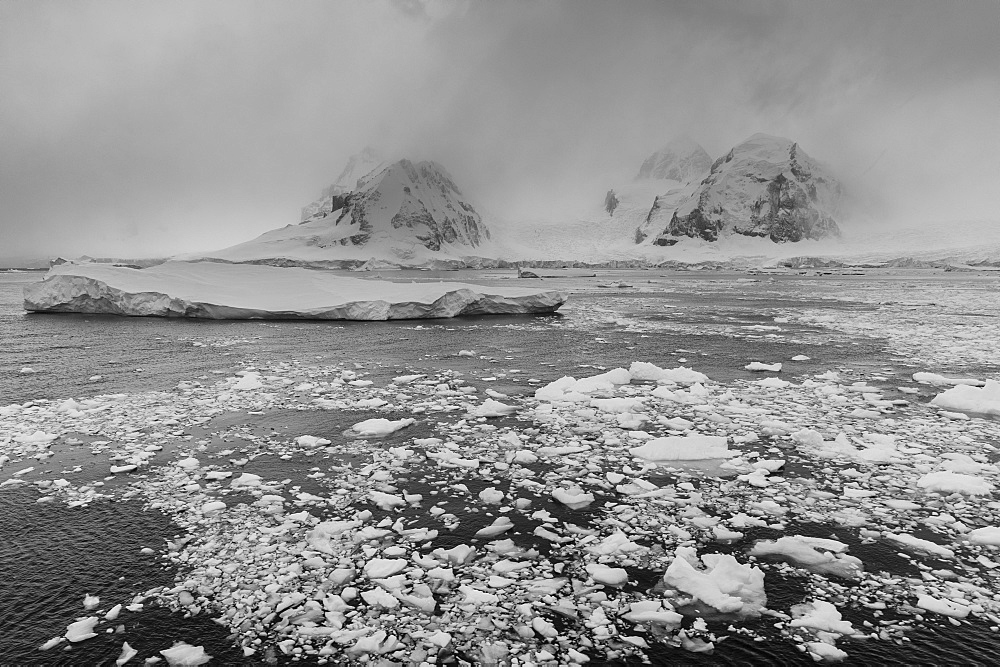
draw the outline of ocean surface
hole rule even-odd
[[[745,369],[751,361],[785,363],[779,378],[796,383],[832,372],[911,402],[890,416],[908,434],[908,419],[931,419],[924,406],[941,388],[911,382],[916,371],[989,379],[1000,379],[998,278],[976,274],[760,275],[600,270],[598,277],[529,281],[570,291],[573,297],[557,314],[392,322],[206,321],[58,314],[27,314],[21,308],[21,289],[41,274],[0,272],[0,407],[19,403],[26,420],[63,402],[112,395],[116,406],[160,405],[176,432],[164,433],[142,482],[108,474],[107,440],[136,441],[164,427],[121,419],[117,430],[64,429],[48,448],[52,456],[31,458],[0,430],[0,446],[10,458],[0,470],[0,481],[19,480],[0,489],[0,664],[112,664],[126,641],[138,651],[134,665],[179,641],[201,646],[219,662],[312,663],[317,656],[288,654],[263,641],[245,658],[238,631],[212,620],[219,615],[209,604],[193,613],[164,602],[198,563],[171,556],[169,543],[192,533],[181,509],[150,492],[179,454],[199,442],[198,457],[225,464],[244,443],[288,442],[302,433],[325,438],[350,454],[325,458],[321,465],[364,466],[366,449],[411,446],[412,439],[439,436],[464,416],[444,410],[382,440],[351,444],[350,426],[366,418],[407,416],[403,399],[394,408],[306,409],[307,403],[228,410],[225,394],[206,400],[206,417],[188,424],[172,399],[187,382],[210,388],[246,371],[315,378],[345,368],[379,388],[406,374],[449,378],[453,386],[496,391],[508,403],[530,399],[536,388],[566,375],[582,377],[643,360],[667,369],[685,365],[750,396],[762,375]],[[833,581],[842,616],[859,627],[893,617],[907,628],[883,640],[838,639],[848,664],[996,664],[1000,659],[994,621],[977,613],[959,621],[914,611],[911,603],[878,615],[851,600],[852,581]],[[774,616],[740,621],[752,633],[726,632],[733,619],[709,619],[709,629],[722,638],[710,654],[686,651],[647,633],[647,658],[655,664],[814,664],[808,654],[774,628]],[[895,600],[906,596],[904,587],[943,562],[906,556],[841,521],[808,521],[790,517],[782,530],[751,526],[741,541],[712,548],[741,558],[750,542],[790,534],[837,538],[872,571],[893,579]],[[269,450],[257,449],[242,471],[285,481],[294,491],[322,495],[337,486],[319,477],[316,454]],[[62,634],[73,620],[90,615],[82,603],[85,594],[101,596],[100,611],[142,598],[142,607],[99,625],[97,637],[40,651],[38,646]],[[809,572],[781,565],[766,569],[768,607],[787,612],[811,591]],[[480,510],[474,500],[487,481],[467,481],[473,501],[457,496],[447,502],[459,525],[433,545],[445,548],[473,540]],[[384,278],[528,285],[507,272],[403,272],[385,272]],[[540,493],[534,501],[565,521],[586,527],[600,526],[610,495],[574,514]],[[437,493],[436,467],[427,461],[398,475],[410,493]],[[830,460],[808,459],[779,443],[798,478],[830,476]],[[515,541],[571,563],[573,555],[538,543],[526,518],[516,519]],[[992,441],[996,422],[978,417],[958,424],[964,436]],[[663,571],[637,566],[629,570],[635,591],[653,589]],[[533,434],[540,427],[528,414],[495,422],[501,427]],[[609,659],[593,653],[591,664],[641,664],[640,655],[626,651]],[[795,408],[766,392],[760,403],[792,417]],[[84,495],[63,496],[45,482],[63,478]],[[985,569],[973,582],[1000,594],[997,579]],[[704,473],[689,469],[683,477],[710,489],[719,481],[699,481]],[[47,433],[60,430],[42,421],[31,426]],[[470,662],[457,647],[449,659]],[[976,515],[965,503],[953,512]],[[241,497],[225,496],[232,507]],[[541,476],[558,469],[534,469]]]

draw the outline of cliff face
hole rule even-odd
[[[678,204],[673,200],[656,200],[643,227],[663,230],[652,239],[656,245],[672,245],[684,236],[716,241],[721,234],[732,233],[756,237],[766,237],[775,242],[792,242],[840,235],[836,219],[843,190],[841,185],[824,166],[812,159],[791,140],[761,134],[757,134],[731,150],[712,165],[710,173],[693,192]]]
[[[670,180],[685,183],[702,178],[707,174],[712,164],[711,156],[696,142],[685,137],[675,139],[662,148],[651,155],[644,161],[637,176],[638,179]]]

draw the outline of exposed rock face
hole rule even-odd
[[[366,176],[359,181],[356,190],[343,196],[342,206],[324,217],[335,230],[338,244],[364,246],[376,235],[392,239],[413,238],[430,250],[438,251],[445,244],[457,244],[475,247],[490,237],[489,231],[472,205],[468,203],[443,167],[433,162],[414,163],[404,159]]]
[[[33,312],[65,312],[216,319],[315,319],[376,320],[454,317],[464,315],[540,313],[556,311],[568,298],[564,292],[526,288],[490,288],[460,283],[397,283],[381,280],[359,280],[306,269],[239,264],[170,262],[142,270],[99,264],[67,264],[52,268],[44,280],[24,287],[24,309]]]
[[[348,160],[343,170],[334,183],[323,190],[319,198],[302,209],[301,220],[306,221],[317,216],[323,217],[336,210],[342,208],[345,202],[345,195],[357,189],[359,180],[376,170],[384,168],[387,164],[381,155],[374,149],[367,146],[362,152],[351,156]]]
[[[712,163],[711,157],[697,142],[685,137],[681,137],[674,140],[648,157],[640,168],[637,178],[642,179],[671,180],[685,183],[703,178],[710,170]]]
[[[731,150],[712,165],[711,172],[691,194],[678,205],[673,200],[658,198],[649,213],[645,226],[663,229],[652,241],[658,245],[673,245],[681,237],[692,237],[714,242],[723,233],[732,233],[755,237],[766,237],[776,242],[796,241],[839,236],[840,231],[835,219],[842,195],[842,185],[822,166],[789,140],[758,133]]]

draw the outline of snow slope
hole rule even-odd
[[[555,312],[567,299],[566,293],[526,288],[486,288],[464,283],[397,283],[384,280],[362,280],[298,268],[210,263],[170,262],[142,270],[103,264],[65,264],[51,268],[43,281],[27,285],[24,290],[24,309],[34,312],[67,312],[216,319],[328,319],[373,320],[452,317],[467,315]]]

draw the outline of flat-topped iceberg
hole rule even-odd
[[[454,317],[464,315],[542,313],[555,311],[568,299],[565,292],[524,288],[486,288],[473,284],[437,282],[407,283],[349,278],[322,271],[268,266],[201,262],[169,262],[149,268],[136,269],[105,264],[66,264],[53,267],[41,282],[30,284],[24,288],[24,308],[31,312],[60,312],[216,319],[269,319],[376,320]]]

